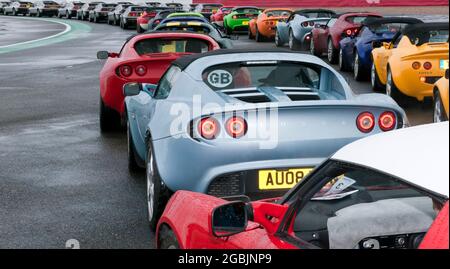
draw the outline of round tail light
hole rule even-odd
[[[309,26],[312,27],[314,27],[315,24],[312,20],[310,23],[309,21]]]
[[[423,65],[424,69],[429,70],[432,68],[432,64],[429,62],[425,62]]]
[[[382,131],[389,131],[394,129],[396,125],[396,117],[394,113],[392,112],[385,112],[381,114],[379,120],[379,126]]]
[[[351,31],[353,30],[347,30],[346,32],[347,36],[351,36],[353,32]]]
[[[237,19],[237,16],[236,15],[231,18],[236,19]]]
[[[216,138],[219,132],[220,128],[218,123],[217,120],[211,117],[206,117],[208,118],[203,118],[199,123],[198,130],[201,136],[206,139],[210,140]]]
[[[300,25],[302,25],[302,27],[308,27],[308,22],[304,22]]]
[[[413,62],[412,64],[412,68],[416,70],[418,70],[421,66],[420,62]]]
[[[364,133],[368,133],[372,131],[375,125],[375,118],[373,114],[369,112],[363,112],[357,117],[357,121],[356,123],[359,130]]]
[[[229,135],[234,138],[239,138],[245,135],[247,131],[247,122],[241,117],[234,116],[227,120],[225,127],[226,125],[226,130]]]
[[[137,75],[142,76],[146,75],[147,71],[147,68],[143,65],[138,65],[135,69],[135,71]]]
[[[119,67],[120,73],[122,76],[127,77],[131,76],[133,71],[131,67],[127,65],[126,65]]]

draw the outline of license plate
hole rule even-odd
[[[289,189],[295,186],[299,182],[314,169],[312,168],[303,168],[299,169],[295,168],[296,169],[274,170],[259,170],[258,174],[259,188],[261,190],[270,190]]]
[[[445,69],[443,70],[448,69],[449,69],[449,60],[440,60],[440,69]]]
[[[242,25],[249,25],[249,21],[244,21],[243,20]]]

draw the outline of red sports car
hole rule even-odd
[[[164,33],[152,33],[137,35],[130,38],[123,47],[120,53],[110,53],[106,51],[100,51],[97,55],[98,59],[108,59],[100,73],[100,127],[103,132],[112,130],[118,128],[123,119],[124,105],[123,85],[130,82],[135,82],[157,84],[171,62],[182,56],[196,53],[200,53],[220,49],[219,44],[213,39],[207,35],[194,33],[170,32]]]
[[[345,13],[334,16],[325,24],[316,24],[312,32],[312,37],[313,39],[310,44],[312,54],[318,56],[327,53],[329,63],[336,63],[338,59],[341,39],[344,37],[355,35],[365,20],[369,18],[378,18],[383,16],[378,13],[364,12],[362,13]]]
[[[215,23],[217,25],[221,27],[223,27],[223,22],[224,16],[228,15],[232,10],[234,8],[231,6],[224,6],[220,8],[219,9],[216,13],[215,13],[211,15],[210,19],[211,23]]]
[[[148,26],[149,20],[155,17],[159,11],[164,10],[166,8],[150,7],[140,15],[137,19],[136,27],[137,31],[137,33],[142,33],[148,30]]]
[[[156,240],[157,248],[210,249],[290,249],[294,248],[307,249],[315,248],[332,249],[384,249],[449,248],[449,210],[448,199],[449,195],[448,166],[449,157],[448,140],[448,123],[407,128],[364,138],[345,146],[324,162],[280,199],[265,200],[250,202],[247,197],[231,197],[222,199],[198,193],[179,191],[169,201],[157,227]],[[270,179],[274,181],[294,180],[295,174],[283,176],[278,174]],[[413,149],[407,150],[412,142],[417,146]],[[364,152],[371,152],[370,156],[365,158]],[[433,171],[428,170],[429,166],[433,166]],[[414,173],[410,168],[415,167]]]

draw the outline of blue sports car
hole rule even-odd
[[[286,22],[281,21],[277,24],[275,38],[275,42],[276,46],[280,47],[288,43],[290,50],[296,50],[307,49],[310,47],[310,43],[311,38],[310,34],[316,23],[317,24],[326,24],[329,20],[335,13],[334,11],[323,9],[305,9],[303,10],[297,10],[288,18]]]
[[[372,64],[371,54],[373,47],[373,42],[390,42],[397,32],[405,28],[405,26],[422,22],[421,20],[413,18],[401,17],[390,17],[385,18],[380,18],[370,19],[366,21],[355,36],[353,32],[348,34],[344,33],[345,37],[340,42],[339,65],[341,71],[353,71],[355,80],[361,81],[368,78]]]
[[[252,198],[279,197],[301,180],[316,166],[341,147],[363,137],[400,128],[407,126],[407,119],[403,110],[388,96],[379,94],[355,95],[343,77],[330,66],[317,57],[283,50],[235,50],[220,50],[180,58],[172,63],[157,85],[131,83],[124,86],[126,108],[129,167],[132,171],[140,167],[146,167],[148,211],[151,226],[155,226],[171,194],[178,190],[187,190],[204,193],[220,197],[246,195]]]

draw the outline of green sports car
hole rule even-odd
[[[226,15],[224,18],[224,28],[227,34],[231,34],[236,31],[248,31],[249,23],[250,20],[256,17],[260,14],[261,10],[259,8],[250,6],[246,7],[236,7],[232,10],[230,14]]]

